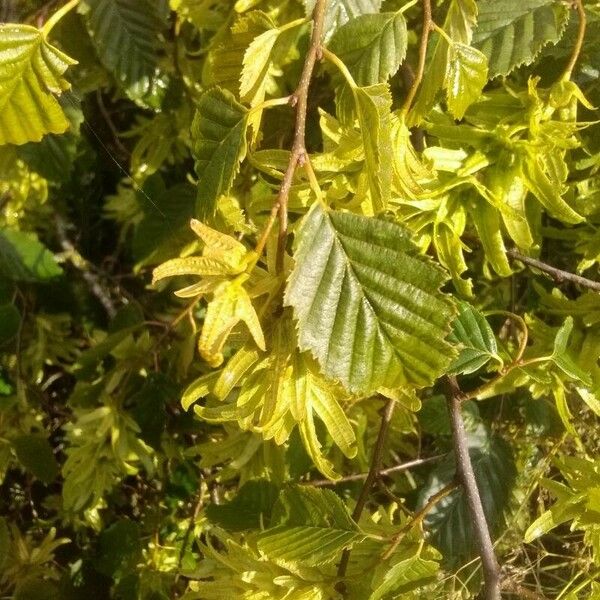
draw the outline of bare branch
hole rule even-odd
[[[352,514],[354,521],[358,522],[371,492],[373,486],[379,475],[381,468],[387,435],[395,407],[395,401],[389,399],[384,407],[377,439],[373,453],[370,469],[362,488],[354,510]],[[349,560],[350,552],[345,550],[339,563],[337,573],[338,577],[342,577],[345,575]]]
[[[431,7],[431,0],[423,0],[423,27],[421,35],[419,50],[419,56],[417,68],[410,88],[402,108],[404,114],[408,113],[423,77],[425,68],[425,64],[429,35],[433,25]]]
[[[426,503],[418,512],[414,514],[412,518],[392,539],[392,543],[382,556],[382,560],[387,560],[394,552],[406,534],[416,525],[421,523],[429,512],[444,498],[454,491],[458,486],[457,482],[453,481],[442,488],[430,497]]]
[[[578,32],[576,41],[573,47],[572,53],[568,63],[562,76],[562,80],[569,80],[571,76],[581,51],[583,44],[585,35],[587,20],[582,0],[573,0],[573,4],[578,13],[579,21]]]
[[[510,256],[528,266],[545,272],[549,274],[558,282],[569,281],[595,291],[600,292],[600,282],[595,281],[564,270],[559,269],[541,261],[524,255],[519,252],[515,249],[509,249],[505,252]]]
[[[378,478],[401,472],[417,467],[435,462],[441,459],[445,455],[435,455],[435,456],[424,458],[419,458],[402,463],[380,470],[377,474]],[[367,478],[370,472],[364,472],[346,476],[334,481],[326,479],[313,480],[302,482],[306,485],[310,485],[314,487],[326,487],[335,486],[346,483],[355,481],[359,481]]]
[[[92,270],[94,267],[84,259],[67,236],[65,223],[61,217],[57,215],[55,218],[55,227],[60,244],[66,255],[66,257],[73,266],[80,271],[91,292],[103,306],[107,314],[111,320],[115,316],[117,311],[109,292],[103,287],[100,277]]]
[[[321,54],[321,43],[323,32],[323,26],[327,0],[317,0],[314,9],[312,17],[313,25],[310,44],[305,60],[299,83],[291,99],[292,106],[296,108],[296,119],[291,154],[275,204],[279,218],[279,225],[278,244],[276,262],[276,270],[280,273],[283,267],[288,226],[288,205],[289,193],[291,188],[296,167],[304,164],[306,155],[305,140],[305,135],[308,101],[308,92],[316,60]]]
[[[446,397],[452,430],[456,467],[456,475],[462,484],[467,502],[482,563],[485,586],[485,600],[500,600],[500,567],[497,560],[484,512],[480,494],[477,485],[469,453],[467,437],[464,423],[461,413],[461,402],[465,397],[461,390],[455,377],[449,376],[446,380]]]

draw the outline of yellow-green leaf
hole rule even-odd
[[[265,350],[265,342],[259,319],[248,295],[240,282],[236,280],[231,282],[224,282],[216,290],[213,298],[208,306],[198,346],[201,356],[213,367],[219,366],[223,361],[222,349],[232,329],[241,321],[245,323],[259,349]]]
[[[480,51],[468,45],[456,42],[451,45],[448,54],[448,61],[444,84],[448,108],[456,119],[462,119],[468,107],[480,97],[483,88],[487,80],[487,59]]]
[[[63,133],[71,126],[56,97],[69,88],[70,84],[62,76],[68,67],[77,62],[47,42],[42,31],[27,25],[3,24],[0,27],[0,144],[23,144],[30,141],[39,141],[46,133]]]

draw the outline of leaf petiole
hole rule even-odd
[[[42,33],[46,38],[54,26],[69,12],[79,4],[79,0],[70,0],[53,14],[44,25],[42,29]]]

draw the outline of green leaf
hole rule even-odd
[[[22,466],[40,480],[48,484],[53,482],[56,478],[59,472],[59,467],[54,455],[51,447],[47,439],[41,435],[33,434],[29,435],[22,435],[12,440],[13,446],[18,459]]]
[[[448,54],[448,60],[444,84],[448,108],[456,119],[462,119],[468,107],[479,98],[487,80],[487,61],[485,55],[471,46],[456,42],[451,45]]]
[[[10,548],[10,537],[7,523],[5,517],[0,516],[0,569],[3,569],[4,565],[9,554]]]
[[[482,198],[478,198],[476,204],[471,210],[471,214],[485,253],[486,258],[496,273],[503,277],[507,277],[512,274],[512,270],[506,254],[506,250],[500,224],[500,215],[497,209]]]
[[[278,564],[312,566],[323,566],[338,560],[341,552],[345,549],[351,548],[354,544],[364,539],[363,535],[354,531],[347,531],[334,528],[322,527],[298,526],[300,527],[279,527],[268,530],[258,538],[257,545],[259,551],[268,558]]]
[[[484,316],[467,302],[457,301],[459,313],[453,324],[453,328],[448,340],[459,345],[460,349],[460,354],[448,368],[448,372],[452,374],[469,374],[475,372],[492,359],[502,364],[502,360],[498,354],[496,339],[492,330]]]
[[[454,310],[451,301],[438,290],[447,277],[442,269],[420,255],[404,229],[395,223],[341,212],[326,212],[317,202],[305,218],[297,235],[295,256],[296,264],[289,281],[285,297],[285,305],[293,306],[298,325],[300,349],[311,351],[319,362],[325,375],[341,381],[352,392],[372,392],[381,387],[392,388],[407,382],[419,385],[430,385],[452,359],[453,349],[445,339]]]
[[[567,344],[573,328],[573,319],[570,315],[565,320],[555,337],[551,359],[562,371],[570,377],[579,381],[587,386],[591,385],[591,376],[578,366],[570,355],[567,349]]]
[[[237,95],[240,91],[240,83],[244,66],[245,55],[252,43],[264,33],[277,30],[274,21],[266,14],[259,10],[254,10],[237,18],[232,26],[224,33],[215,47],[209,51],[203,71],[203,84],[207,87],[216,85]],[[250,64],[246,69],[246,78],[250,78]]]
[[[389,88],[385,83],[366,87],[356,87],[352,88],[356,109],[363,141],[365,156],[365,166],[374,212],[377,213],[385,209],[390,198],[393,172],[392,160],[391,121],[390,115],[391,99]]]
[[[195,169],[199,179],[196,211],[201,219],[214,215],[218,198],[231,187],[239,165],[246,153],[246,142],[247,110],[237,102],[231,92],[218,88],[212,88],[200,97],[192,126],[192,132],[194,156],[196,160]]]
[[[337,29],[352,19],[367,14],[379,13],[383,0],[328,0],[326,10],[324,25],[324,38],[326,42],[334,33]],[[303,0],[306,8],[306,16],[311,17],[317,0]]]
[[[351,20],[336,31],[328,46],[344,63],[359,86],[368,86],[386,82],[390,77],[396,73],[406,55],[407,39],[407,30],[406,21],[402,13],[398,12],[362,15]]]
[[[473,36],[473,45],[484,53],[488,59],[490,77],[509,74],[513,69],[521,65],[531,63],[545,44],[558,42],[569,18],[567,7],[563,3],[552,0],[522,0],[518,2],[511,0],[480,0],[477,5],[479,10],[478,24]]]
[[[250,44],[244,53],[242,73],[241,73],[239,94],[242,101],[248,101],[252,106],[264,100],[265,91],[272,62],[272,51],[280,33],[277,27],[266,31],[255,38]]]
[[[395,597],[399,597],[398,594],[405,594],[423,587],[433,582],[439,569],[438,563],[432,560],[425,559],[418,554],[417,555],[401,560],[390,567],[386,564],[378,566],[373,583],[377,586],[367,600],[380,600],[391,597],[387,595],[393,592]]]
[[[193,235],[189,227],[189,221],[194,216],[196,193],[193,187],[188,183],[182,183],[167,189],[163,186],[149,195],[152,199],[152,203],[148,202],[144,206],[144,215],[141,221],[137,224],[132,241],[132,251],[139,265],[158,263],[171,257],[186,243],[192,241]]]
[[[525,158],[522,163],[522,177],[526,186],[531,192],[546,209],[550,215],[566,223],[575,224],[580,223],[584,221],[584,217],[580,215],[567,204],[561,196],[563,190],[563,186],[550,179],[542,167],[541,162],[541,157],[533,151],[528,151]]]
[[[4,228],[0,230],[0,273],[15,281],[42,282],[57,277],[63,273],[62,269],[56,262],[53,255],[43,244],[39,242],[35,234],[22,232],[15,229]]]
[[[156,82],[157,72],[158,50],[161,46],[160,33],[164,26],[156,3],[151,0],[137,0],[133,3],[129,0],[84,0],[81,9],[84,15],[89,33],[100,59],[106,68],[113,73],[129,97],[135,100],[143,100],[152,93]]]
[[[40,141],[43,135],[50,133],[62,133],[68,129],[69,122],[55,96],[69,89],[70,85],[62,76],[68,67],[77,62],[47,42],[41,31],[28,25],[0,24],[0,145],[12,143],[19,145],[31,141]]]
[[[304,486],[293,486],[282,492],[273,510],[272,522],[280,524],[257,536],[257,546],[260,552],[278,564],[289,565],[319,566],[331,563],[336,560],[343,549],[363,540],[365,536],[361,534],[356,524],[352,521],[342,500],[333,491],[311,488]]]
[[[98,546],[99,557],[95,562],[96,569],[101,573],[109,577],[118,572],[134,568],[137,561],[141,558],[142,548],[141,534],[139,524],[128,519],[120,519],[102,531],[99,537]]]
[[[230,531],[241,531],[251,529],[258,529],[268,524],[273,506],[279,494],[279,489],[272,482],[265,480],[249,480],[241,487],[232,501],[220,505],[210,504],[206,509],[206,515],[210,521]]]
[[[2,304],[0,307],[0,346],[17,335],[21,321],[21,315],[18,309],[12,304]]]
[[[478,430],[469,434],[468,439],[470,454],[487,521],[493,535],[502,529],[503,514],[509,500],[516,473],[516,469],[511,448],[504,440],[494,437],[490,439],[481,425]],[[449,566],[456,566],[475,556],[477,551],[473,533],[471,516],[463,490],[459,488],[441,501],[428,513],[425,524],[432,533],[432,542],[443,554],[445,563]],[[451,453],[431,473],[428,482],[420,492],[418,506],[423,506],[429,497],[453,480],[455,475],[454,457]]]
[[[427,54],[432,56],[426,67],[426,75],[419,89],[414,106],[411,110],[409,126],[419,122],[425,114],[427,114],[434,104],[439,90],[443,88],[447,80],[448,63],[450,49],[448,41],[438,33],[434,32],[432,36],[430,46],[434,49]],[[474,0],[451,0],[445,20],[442,28],[450,40],[454,43],[469,45],[472,37],[472,31],[477,19],[477,5]]]

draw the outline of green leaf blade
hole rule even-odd
[[[216,87],[203,94],[198,102],[196,114],[192,126],[192,136],[194,143],[195,168],[199,178],[197,204],[197,212],[200,220],[214,214],[218,197],[229,189],[237,172],[239,164],[246,154],[246,142],[247,110],[237,102],[230,92]]]
[[[296,267],[288,283],[285,299],[286,304],[293,307],[298,324],[300,348],[313,352],[326,375],[342,382],[352,392],[367,392],[408,382],[427,386],[446,367],[452,356],[452,347],[445,341],[449,320],[454,311],[451,301],[437,291],[446,278],[442,270],[417,254],[404,229],[393,223],[342,213],[326,213],[317,203],[307,216],[300,230],[296,256]]]
[[[481,0],[478,4],[479,13],[478,24],[473,36],[473,45],[487,56],[489,64],[489,74],[492,78],[501,75],[505,76],[517,67],[532,62],[545,44],[557,42],[560,38],[568,20],[568,10],[563,4],[549,0],[523,0],[517,3],[510,0]]]
[[[55,96],[68,89],[70,85],[62,76],[68,67],[76,62],[46,41],[41,31],[27,25],[8,25],[0,25],[0,145],[12,143],[19,145],[32,141],[38,143],[46,133],[62,133],[69,128],[69,122]]]
[[[406,56],[407,38],[407,30],[406,21],[402,13],[394,13],[368,14],[354,18],[338,29],[332,38],[329,47],[347,66],[358,85],[363,86],[368,86],[386,82],[398,69]]]

